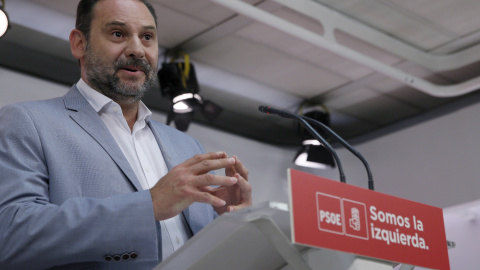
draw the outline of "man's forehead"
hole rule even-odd
[[[155,22],[153,16],[145,4],[138,0],[100,0],[94,7],[92,14],[92,21],[96,21],[104,26],[111,25],[119,25],[123,24],[125,25],[131,22],[141,23],[146,28],[152,28],[156,29]]]

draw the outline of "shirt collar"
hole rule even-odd
[[[108,104],[113,102],[113,100],[102,94],[92,88],[87,84],[85,82],[81,77],[76,86],[84,97],[85,97],[90,104],[95,110],[97,113],[101,111],[104,106]]]
[[[95,110],[98,114],[105,106],[114,104],[120,106],[110,98],[104,95],[90,87],[81,77],[76,85],[81,93]],[[140,101],[138,111],[137,122],[142,121],[148,121],[150,118],[152,113],[142,101]]]

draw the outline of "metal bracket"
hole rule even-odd
[[[442,71],[451,70],[475,63],[480,60],[480,45],[474,46],[449,55],[439,55],[423,51],[404,42],[359,22],[325,6],[320,3],[310,0],[273,0],[284,6],[315,19],[319,21],[323,26],[326,33],[333,33],[338,29],[364,41],[369,43],[373,40],[376,41],[374,45],[384,50],[422,66],[432,71]],[[328,35],[324,37],[330,39]]]
[[[397,80],[418,90],[435,97],[451,97],[463,95],[474,91],[480,89],[480,76],[458,84],[448,85],[442,85],[434,84],[421,78],[417,77],[365,55],[333,41],[309,30],[301,27],[239,0],[210,0],[216,3],[231,9],[243,15],[291,35],[336,54],[347,58],[358,63],[366,66],[393,79]]]

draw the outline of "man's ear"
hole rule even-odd
[[[86,44],[86,39],[84,34],[79,30],[77,29],[73,29],[75,30],[72,30],[69,37],[71,48],[72,55],[78,60],[82,59],[85,53],[87,42]]]

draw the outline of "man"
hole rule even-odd
[[[150,112],[140,100],[144,93],[152,84],[157,71],[158,53],[156,18],[153,8],[144,0],[80,0],[77,12],[77,25],[70,35],[72,55],[78,59],[81,67],[81,79],[64,97],[43,101],[9,105],[0,110],[0,269],[151,269],[163,259],[180,247],[182,243],[209,223],[219,214],[251,205],[251,187],[247,180],[248,172],[237,157],[227,157],[224,152],[206,153],[196,140],[168,126],[149,120]],[[208,172],[225,168],[225,176],[211,174]]]

